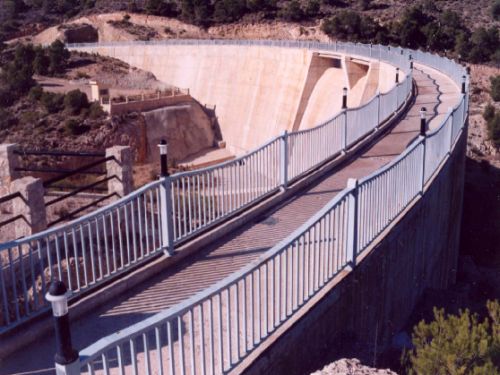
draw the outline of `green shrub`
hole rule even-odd
[[[500,304],[496,301],[487,303],[489,316],[481,322],[476,314],[471,314],[468,310],[460,311],[459,315],[445,315],[443,310],[434,309],[434,321],[429,323],[421,322],[414,328],[413,338],[414,349],[408,352],[406,358],[409,363],[408,373],[422,375],[462,375],[469,374],[499,375],[500,357]]]
[[[60,40],[56,40],[50,45],[48,49],[49,67],[49,71],[53,74],[63,73],[70,55],[69,51],[65,47],[65,46]]]
[[[500,21],[500,0],[495,0],[492,5],[491,9],[491,13],[494,20]]]
[[[282,18],[288,21],[298,22],[302,20],[304,17],[304,13],[298,0],[292,0],[288,2],[287,2],[284,7],[280,10],[279,15]]]
[[[127,7],[128,11],[134,13],[139,12],[139,9],[135,0],[129,0]]]
[[[35,124],[37,121],[39,117],[38,113],[33,111],[26,111],[21,113],[21,123],[30,125],[31,124]]]
[[[246,0],[219,0],[215,3],[213,17],[216,22],[233,22],[238,20],[245,15],[247,11],[246,4]]]
[[[178,15],[177,9],[177,5],[174,1],[160,0],[147,0],[145,4],[145,9],[147,13],[160,16],[170,17],[174,17]]]
[[[11,106],[14,103],[15,99],[7,87],[0,87],[0,108],[7,107]]]
[[[490,139],[493,143],[495,146],[500,147],[500,112],[496,112],[494,116],[487,122],[488,134]]]
[[[382,33],[386,33],[385,29],[379,25],[371,18],[367,16],[363,16],[363,17],[356,12],[349,10],[343,10],[333,17],[324,21],[321,27],[324,32],[329,35],[344,40],[362,42],[369,42],[374,40]]]
[[[65,129],[68,134],[77,135],[79,132],[79,123],[77,120],[73,119],[67,119],[64,125]]]
[[[64,108],[64,95],[50,92],[43,92],[42,96],[41,96],[40,100],[43,106],[44,106],[48,113],[56,113],[60,111]]]
[[[31,100],[36,101],[40,100],[43,94],[43,89],[41,86],[37,85],[33,87],[30,90],[28,95]]]
[[[50,60],[46,53],[46,52],[43,48],[39,47],[38,46],[35,50],[35,56],[33,62],[33,69],[36,74],[43,75],[47,75],[48,73],[49,68]]]
[[[491,87],[490,96],[491,94],[492,99],[496,102],[500,101],[500,75],[498,75],[494,77],[490,77]]]
[[[304,10],[305,17],[306,16],[310,18],[315,18],[319,16],[321,9],[319,0],[309,0]]]
[[[89,106],[87,95],[79,90],[72,90],[65,95],[64,100],[64,107],[67,112],[71,114],[76,115],[80,113],[82,109],[90,107]]]
[[[94,102],[90,104],[88,115],[91,119],[95,119],[94,120],[105,116],[106,114],[103,109],[101,105],[97,102]]]
[[[499,39],[498,28],[494,27],[488,28],[480,27],[473,32],[470,39],[470,50],[466,56],[471,62],[476,63],[481,63],[489,61],[499,46]]]
[[[483,115],[483,117],[487,122],[491,120],[495,115],[495,107],[490,103],[488,103],[484,110]]]

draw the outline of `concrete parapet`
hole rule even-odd
[[[114,160],[110,160],[106,162],[107,178],[113,177],[108,182],[108,193],[116,193],[122,197],[129,194],[133,191],[133,172],[132,168],[133,164],[133,157],[131,148],[128,146],[115,146],[110,148],[106,149],[106,157],[114,157]]]
[[[18,156],[13,152],[18,148],[18,144],[0,144],[0,196],[4,195],[9,193],[9,187],[12,181],[19,177],[19,173],[15,169],[18,165]]]
[[[16,238],[30,235],[41,231],[47,228],[46,212],[44,198],[44,187],[41,179],[32,177],[24,177],[11,182],[10,189],[11,193],[19,192],[22,197],[14,198],[12,205],[12,210],[13,216],[21,215],[24,220],[19,220],[15,228],[15,234]]]

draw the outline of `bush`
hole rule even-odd
[[[468,60],[474,63],[481,63],[489,61],[499,46],[499,40],[498,29],[494,27],[488,28],[488,29],[481,27],[473,32],[470,39],[470,50],[467,56]]]
[[[7,107],[11,106],[14,102],[16,98],[14,98],[10,91],[7,87],[0,87],[0,108],[5,107]]]
[[[421,322],[415,327],[412,339],[415,348],[408,352],[406,358],[409,362],[410,367],[407,373],[420,375],[435,374],[478,374],[490,375],[499,374],[498,367],[500,359],[500,305],[498,301],[489,301],[486,306],[490,315],[481,322],[476,314],[471,314],[468,310],[460,311],[459,316],[451,315],[445,315],[443,310],[434,309],[434,321],[429,323]]]
[[[70,55],[69,51],[66,49],[64,44],[61,41],[57,40],[50,45],[48,49],[49,67],[49,71],[53,74],[62,73],[65,68]]]
[[[320,5],[320,1],[318,0],[309,0],[306,6],[304,11],[305,15],[306,16],[310,18],[315,18],[319,16],[321,8]]]
[[[38,113],[33,111],[25,111],[27,112],[22,112],[21,116],[21,123],[30,125],[36,123],[39,117]]]
[[[35,56],[33,62],[33,69],[36,74],[43,75],[47,75],[48,73],[49,68],[50,60],[46,53],[46,52],[43,48],[39,47],[38,46],[35,50]]]
[[[247,9],[245,0],[220,0],[215,3],[214,10],[214,20],[217,22],[233,22],[238,20],[245,15]]]
[[[43,89],[41,86],[37,85],[33,87],[30,90],[28,95],[31,100],[35,101],[39,101],[41,98],[43,94]]]
[[[145,9],[147,13],[160,16],[173,17],[178,15],[176,3],[172,1],[160,0],[147,0],[145,5]]]
[[[80,126],[78,121],[74,119],[69,119],[65,122],[64,126],[67,133],[72,135],[76,135],[80,134],[80,130],[79,128]]]
[[[500,75],[498,75],[494,77],[490,77],[491,87],[490,96],[491,94],[492,99],[496,102],[500,101]]]
[[[127,7],[128,11],[134,13],[139,12],[139,9],[135,0],[129,0]]]
[[[79,90],[72,90],[65,95],[64,100],[64,107],[67,112],[71,114],[76,115],[80,113],[82,109],[90,107],[89,106],[87,95]]]
[[[288,21],[298,22],[302,20],[304,17],[304,13],[302,9],[298,0],[291,0],[281,9],[279,13],[280,17]]]
[[[88,116],[92,119],[94,119],[94,120],[105,116],[106,114],[103,109],[101,105],[97,102],[94,102],[90,104]]]
[[[398,38],[402,46],[412,48],[425,47],[427,43],[427,37],[424,26],[430,23],[431,19],[423,12],[421,8],[417,6],[412,6],[414,7],[407,8],[404,12],[401,20],[394,24],[393,32]]]
[[[492,5],[491,9],[491,13],[494,20],[499,21],[500,21],[500,0],[495,0]]]
[[[385,29],[379,25],[371,18],[367,16],[362,17],[356,12],[348,10],[343,10],[333,17],[324,21],[321,27],[324,32],[329,35],[343,40],[365,42],[369,42],[376,39],[377,35],[381,35],[386,33]]]
[[[48,92],[43,92],[42,96],[41,96],[40,100],[43,106],[44,106],[48,113],[56,113],[60,111],[64,108],[64,96],[65,95]]]
[[[496,147],[500,147],[500,112],[496,112],[492,118],[487,122],[488,134],[490,139]]]
[[[485,107],[483,114],[483,117],[487,122],[491,120],[495,115],[495,108],[491,103],[487,103],[489,104]]]

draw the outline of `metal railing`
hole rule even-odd
[[[357,256],[367,249],[374,241],[426,188],[441,165],[449,158],[466,124],[466,95],[462,95],[459,104],[450,111],[437,129],[424,136],[419,136],[403,153],[390,163],[359,181],[350,179],[347,187],[315,215],[289,236],[250,264],[216,284],[175,306],[100,340],[81,351],[78,364],[81,372],[101,371],[106,374],[115,369],[122,373],[160,373],[168,369],[170,374],[221,374],[230,371],[309,300],[320,291],[322,287],[349,265],[355,266]]]
[[[162,250],[160,203],[159,194],[162,181],[156,181],[145,186],[126,197],[68,224],[41,232],[25,238],[0,245],[0,286],[2,310],[0,320],[4,329],[13,327],[49,308],[44,298],[50,280],[58,279],[63,281],[75,295],[89,289],[143,261]]]
[[[0,289],[1,297],[0,332],[6,331],[49,308],[43,297],[48,282],[56,277],[69,285],[73,298],[158,253],[165,251],[171,253],[176,245],[257,203],[304,174],[330,159],[354,144],[356,135],[363,137],[391,115],[411,94],[412,84],[407,51],[377,46],[364,46],[336,43],[255,41],[169,41],[170,44],[255,45],[295,48],[325,49],[336,51],[343,49],[350,53],[366,53],[375,57],[377,53],[407,72],[406,78],[388,93],[379,95],[369,103],[357,109],[352,109],[313,129],[282,135],[240,158],[211,167],[191,172],[183,172],[150,184],[112,204],[60,227],[25,238],[0,245]],[[380,101],[380,112],[375,122],[369,115],[374,114],[376,101]],[[167,43],[163,41],[146,43],[154,45]],[[130,42],[110,44],[126,46]],[[365,119],[370,119],[370,126],[366,126]],[[340,131],[342,135],[340,142],[337,137]],[[353,129],[360,127],[362,131],[358,132]],[[364,115],[355,115],[357,110]]]

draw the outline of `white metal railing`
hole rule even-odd
[[[356,256],[364,251],[384,229],[388,227],[425,188],[439,168],[448,158],[465,126],[467,97],[463,95],[458,105],[449,111],[439,127],[425,137],[420,136],[400,156],[384,167],[359,181],[350,180],[348,186],[321,210],[292,234],[243,269],[180,304],[119,332],[102,339],[80,352],[81,371],[92,373],[98,369],[108,374],[112,368],[120,369],[120,373],[143,371],[147,374],[168,368],[171,374],[199,373],[220,374],[232,369],[270,334],[286,321],[327,283],[348,265],[355,265]]]
[[[409,52],[387,47],[355,44],[277,41],[228,41],[206,40],[200,41],[183,40],[173,41],[137,42],[137,44],[159,45],[164,44],[255,45],[294,48],[323,49],[377,57],[376,53],[407,72],[406,79],[388,93],[379,95],[366,105],[339,114],[318,127],[280,136],[242,157],[211,167],[191,172],[183,172],[150,184],[110,205],[65,225],[25,238],[0,245],[0,289],[1,297],[0,332],[8,330],[49,309],[43,297],[49,280],[60,279],[68,285],[74,297],[127,270],[161,252],[172,252],[175,246],[254,204],[351,146],[359,136],[363,137],[391,115],[408,97],[411,91],[411,74],[408,61]],[[380,111],[375,122],[372,117],[376,101],[380,102]],[[102,45],[126,46],[131,42],[102,43]]]
[[[112,335],[105,337],[80,352],[78,373],[102,371],[105,375],[114,370],[124,373],[162,373],[168,369],[170,374],[222,374],[234,369],[241,361],[315,295],[331,280],[348,266],[355,266],[357,257],[396,219],[415,198],[422,194],[439,166],[449,157],[462,131],[444,145],[446,152],[438,154],[438,164],[426,158],[427,140],[450,132],[454,118],[460,118],[460,130],[464,130],[465,122],[460,109],[466,99],[462,96],[460,104],[451,111],[438,129],[427,137],[419,136],[400,156],[384,167],[359,181],[349,180],[348,186],[315,215],[289,236],[250,264],[230,276],[183,302]],[[425,172],[430,167],[433,173]]]

